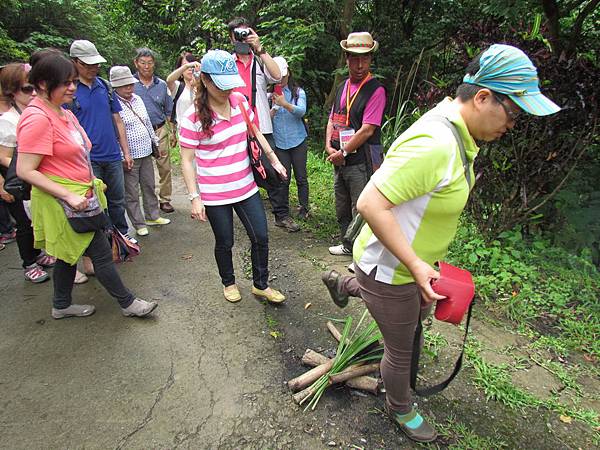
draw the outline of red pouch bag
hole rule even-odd
[[[438,294],[447,297],[443,300],[437,301],[435,311],[435,316],[438,320],[455,324],[459,324],[462,320],[470,305],[474,296],[475,288],[471,274],[467,270],[461,269],[444,262],[439,262],[440,278],[432,282],[432,289]]]

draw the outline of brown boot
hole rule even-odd
[[[341,291],[341,281],[342,275],[335,270],[331,270],[327,272],[323,272],[321,278],[323,282],[327,288],[333,301],[338,307],[343,308],[348,305],[348,294]]]

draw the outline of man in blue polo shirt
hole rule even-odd
[[[78,74],[79,80],[73,103],[70,108],[74,113],[86,132],[92,144],[90,156],[95,176],[103,180],[107,186],[106,195],[108,203],[108,210],[112,223],[125,235],[129,231],[125,216],[124,170],[131,170],[133,163],[129,150],[125,132],[125,128],[119,114],[121,107],[105,80],[98,77],[99,65],[107,61],[98,52],[94,44],[86,40],[75,40],[70,47],[70,53]]]
[[[169,120],[171,116],[173,105],[173,101],[168,91],[166,82],[154,74],[156,58],[154,52],[148,48],[139,48],[134,61],[137,71],[134,76],[141,82],[135,84],[134,93],[141,97],[148,112],[149,117],[156,134],[159,139],[159,145],[160,157],[156,161],[159,177],[159,199],[160,209],[166,213],[172,213],[174,209],[171,204],[172,184],[170,153],[170,139],[171,125]]]

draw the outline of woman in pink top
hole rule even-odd
[[[58,199],[67,203],[74,209],[79,211],[87,208],[89,194],[93,184],[98,185],[92,175],[89,160],[90,141],[73,114],[62,108],[62,104],[72,102],[76,87],[76,71],[72,61],[59,53],[49,53],[36,60],[29,75],[29,81],[35,86],[38,96],[32,100],[21,116],[17,130],[18,155],[17,164],[17,175],[32,185],[31,198],[32,219],[36,246],[44,242],[48,252],[57,258],[53,274],[54,286],[52,317],[56,319],[75,316],[80,317],[92,315],[96,309],[93,305],[73,304],[71,296],[76,270],[76,263],[83,253],[92,259],[97,279],[113,298],[118,301],[124,316],[144,316],[150,314],[157,306],[157,302],[150,302],[137,298],[123,283],[112,260],[112,250],[103,230],[77,234],[70,226]]]
[[[247,151],[247,127],[240,110],[244,107],[252,121],[253,115],[247,102],[237,100],[236,94],[230,95],[234,88],[244,86],[233,57],[227,52],[220,50],[210,50],[201,60],[201,75],[196,87],[195,103],[180,119],[179,138],[182,151],[182,171],[189,194],[192,218],[201,221],[209,221],[215,237],[215,256],[222,282],[226,301],[235,302],[242,300],[236,285],[232,259],[233,233],[233,214],[234,210],[242,222],[251,241],[251,254],[253,278],[252,293],[273,303],[281,303],[286,299],[282,293],[268,286],[268,236],[267,223],[263,205],[255,183]],[[287,177],[285,170],[264,138],[254,125],[254,131],[264,148],[274,168],[283,178]]]

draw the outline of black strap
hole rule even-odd
[[[181,80],[180,81],[173,102],[173,107],[171,115],[171,122],[175,123],[177,122],[176,113],[176,105],[185,88],[185,81]]]
[[[256,67],[257,61],[255,57],[254,57],[252,62],[251,77],[251,100],[250,105],[254,112],[256,113],[256,94],[257,90],[256,83]]]
[[[422,324],[420,316],[418,321],[414,336],[410,378],[410,386],[419,396],[430,396],[438,393],[442,391],[449,385],[459,372],[461,368],[464,354],[464,350],[467,338],[474,301],[472,301],[468,310],[462,347],[460,354],[455,364],[454,370],[446,380],[436,385],[429,387],[420,389],[416,387],[421,346],[420,343],[422,332]],[[445,117],[440,115],[430,115],[425,119],[441,123],[450,129],[459,147],[464,173],[469,189],[472,185],[472,181],[464,143],[456,126]]]
[[[444,390],[449,385],[459,372],[461,368],[467,339],[473,305],[475,301],[472,301],[468,310],[462,347],[460,354],[455,364],[454,369],[450,376],[444,381],[431,387],[423,388],[417,388],[416,386],[421,346],[420,347],[420,342],[422,331],[422,323],[420,317],[418,321],[413,343],[413,349],[411,362],[410,385],[413,390],[420,396],[430,396],[438,393]]]
[[[149,129],[144,121],[135,111],[132,106],[127,100],[123,99],[122,103],[124,103],[126,107],[128,107],[131,112],[137,117],[142,124],[146,130],[152,142],[153,140],[154,142],[154,136],[153,138],[154,133],[151,133]]]

